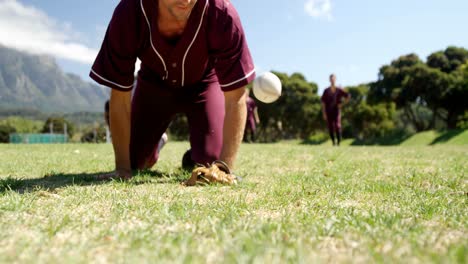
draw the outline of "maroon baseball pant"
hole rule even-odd
[[[189,87],[185,87],[178,90],[147,82],[139,78],[132,101],[131,124],[130,156],[132,169],[143,169],[152,167],[157,161],[159,157],[158,148],[158,143],[162,135],[166,130],[177,113],[185,113],[188,119],[192,160],[197,163],[204,164],[209,163],[219,158],[222,146],[223,126],[225,112],[224,105],[224,95],[217,82],[205,82]]]

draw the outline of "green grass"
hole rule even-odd
[[[346,139],[342,142],[341,146],[411,146],[419,146],[442,145],[468,145],[468,129],[463,130],[458,130],[438,131],[434,130],[417,133],[413,135],[409,135],[403,132],[397,132],[387,136],[370,139]],[[328,135],[323,133],[317,133],[308,138],[308,139],[301,142],[302,144],[327,146],[332,145]]]
[[[437,139],[435,143],[441,142],[442,143],[446,143],[454,145],[468,145],[468,129],[464,130],[454,131],[451,131],[441,136]]]
[[[434,145],[468,145],[468,130],[455,130],[445,131],[441,132],[432,130],[433,131],[427,131],[416,134],[405,140],[399,145],[406,146],[413,146]]]
[[[141,173],[129,182],[98,182],[92,177],[96,173],[112,170],[113,160],[111,145],[0,145],[0,262],[39,263],[92,263],[108,262],[117,263],[162,262],[191,263],[337,263],[361,262],[438,263],[468,263],[468,146],[440,145],[425,147],[339,147],[302,145],[297,142],[270,144],[251,144],[242,146],[236,172],[246,180],[239,186],[183,187],[178,183],[190,175],[180,169],[180,160],[188,145],[184,142],[170,142],[163,151],[160,162],[153,170]]]
[[[401,143],[400,145],[405,146],[425,146],[430,145],[439,137],[440,133],[436,131],[432,130],[431,131],[427,131],[418,133],[412,136]]]

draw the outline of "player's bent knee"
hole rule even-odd
[[[206,150],[197,151],[193,151],[192,156],[193,161],[200,164],[205,164],[210,163],[220,158],[220,150],[214,149],[204,149]]]

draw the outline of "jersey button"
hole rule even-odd
[[[172,63],[172,67],[175,68],[177,67],[177,63]]]
[[[172,80],[172,84],[173,82],[174,84],[178,81],[176,80]]]

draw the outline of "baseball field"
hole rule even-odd
[[[429,263],[466,263],[468,258],[468,146],[461,144],[443,144],[432,146],[412,145],[393,147],[332,147],[328,144],[318,146],[304,145],[297,142],[286,142],[274,144],[242,144],[235,172],[245,178],[238,186],[210,186],[182,187],[180,182],[189,177],[189,173],[180,169],[180,159],[188,146],[188,142],[170,142],[162,151],[159,163],[150,171],[141,172],[128,182],[114,181],[107,182],[97,181],[93,178],[96,173],[110,171],[113,167],[113,152],[110,144],[20,145],[0,145],[0,262],[41,263],[115,263],[164,262],[187,263],[327,263],[372,262]]]

